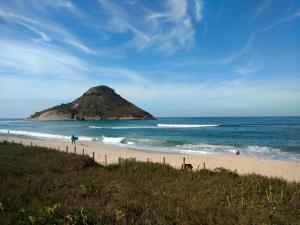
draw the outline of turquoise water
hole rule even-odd
[[[151,151],[170,152],[190,154],[233,154],[238,150],[244,155],[256,156],[263,158],[293,161],[300,162],[300,117],[206,117],[198,118],[159,118],[153,121],[47,121],[30,121],[19,119],[4,119],[0,120],[0,133],[7,133],[7,129],[12,133],[41,137],[69,139],[72,134],[79,136],[79,140],[89,140],[101,143],[117,145],[123,147],[128,147]]]

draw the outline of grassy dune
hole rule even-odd
[[[255,175],[240,176],[235,173],[221,169],[217,172],[205,170],[194,172],[176,170],[166,165],[154,163],[143,163],[128,161],[121,165],[102,166],[95,163],[90,157],[64,153],[37,147],[27,147],[15,144],[0,143],[0,224],[300,224],[300,183],[289,183],[279,179],[272,179]]]

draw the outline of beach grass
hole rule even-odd
[[[0,224],[300,224],[300,183],[289,183],[282,179],[262,177],[254,174],[241,176],[236,173],[221,168],[216,171],[205,170],[193,171],[182,171],[163,164],[128,161],[120,165],[100,165],[96,163],[88,156],[70,154],[39,147],[31,147],[3,142],[0,146]]]

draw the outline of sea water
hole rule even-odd
[[[74,134],[82,140],[133,148],[141,150],[189,154],[193,155],[214,154],[221,154],[234,155],[238,149],[242,155],[252,156],[269,159],[294,161],[295,162],[300,162],[300,117],[199,117],[195,118],[157,118],[157,120],[101,121],[34,121],[19,119],[0,119],[0,133],[7,133],[8,129],[11,134],[26,135],[36,137],[43,137],[70,140],[71,135]]]

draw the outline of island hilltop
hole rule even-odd
[[[111,88],[107,86],[99,86],[91,88],[80,97],[74,101],[68,104],[63,104],[32,114],[29,119],[36,120],[151,120],[155,119],[152,115],[126,100],[119,95]]]

